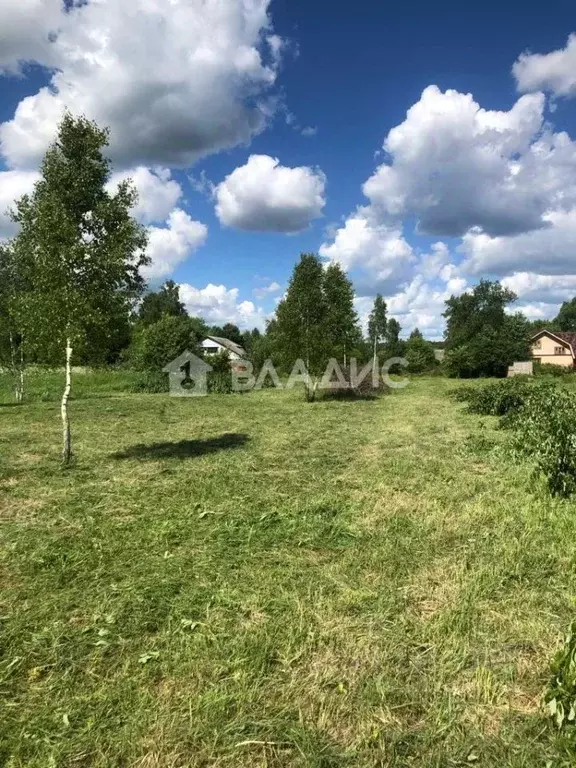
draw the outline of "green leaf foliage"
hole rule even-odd
[[[159,373],[165,365],[177,357],[186,350],[197,351],[199,338],[196,334],[196,328],[193,320],[186,315],[164,315],[155,323],[142,327],[138,327],[135,331],[131,346],[128,352],[128,360],[136,370]]]
[[[496,282],[482,280],[473,290],[458,297],[452,296],[446,303],[446,350],[445,369],[449,376],[465,378],[484,376],[505,376],[508,368],[514,361],[530,360],[530,324],[522,314],[509,315],[506,311],[507,306],[516,300],[516,295]]]
[[[338,263],[332,263],[324,271],[323,290],[326,307],[325,332],[330,349],[330,356],[342,361],[349,357],[352,351],[362,343],[362,335],[358,323],[358,316],[354,308],[354,289],[352,283]]]
[[[455,398],[468,402],[468,410],[476,414],[502,416],[501,425],[514,431],[513,445],[517,453],[529,457],[534,463],[537,471],[545,477],[551,495],[566,497],[576,492],[576,395],[553,382],[538,382],[528,377],[515,377],[505,381],[493,383],[486,386],[461,388]]]
[[[557,728],[570,735],[574,744],[576,740],[576,682],[576,622],[573,623],[564,643],[555,656],[551,665],[552,678],[545,696],[546,707]]]
[[[143,326],[147,326],[157,322],[166,315],[173,316],[183,316],[187,314],[184,304],[180,301],[179,288],[172,280],[168,280],[162,285],[158,291],[146,293],[141,302],[138,312],[138,323]]]
[[[417,374],[432,371],[438,366],[433,345],[424,339],[420,331],[416,328],[411,334],[405,346],[404,355],[408,361],[408,368],[409,372]]]
[[[482,386],[460,387],[454,394],[455,399],[462,402],[468,402],[468,412],[482,415],[503,416],[519,409],[524,405],[527,396],[534,385],[529,377],[516,376],[512,378],[495,382]]]
[[[551,495],[569,496],[576,491],[576,396],[568,390],[550,383],[545,383],[531,388],[522,407],[516,413],[511,424],[515,430],[515,444],[518,451],[532,457],[538,470],[545,476]]]
[[[11,247],[16,271],[22,283],[15,302],[15,313],[27,344],[54,361],[61,361],[67,337],[76,346],[85,342],[89,334],[106,336],[110,331],[110,319],[128,315],[144,286],[139,268],[148,262],[144,254],[147,233],[130,215],[137,196],[129,180],[122,182],[114,195],[105,188],[110,177],[110,165],[103,152],[108,142],[107,132],[83,117],[75,118],[66,113],[59,127],[57,139],[48,150],[41,167],[41,177],[30,196],[25,196],[17,202],[13,217],[20,229]]]
[[[303,254],[295,267],[284,299],[279,303],[276,314],[275,336],[285,366],[290,369],[296,360],[300,359],[304,361],[309,372],[313,375],[321,374],[330,355],[330,345],[325,328],[327,308],[323,287],[324,271],[320,259],[314,254]]]
[[[561,306],[557,316],[552,323],[557,330],[564,331],[576,331],[576,296],[570,300],[564,302]],[[545,327],[551,327],[549,325]]]

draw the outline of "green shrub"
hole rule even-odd
[[[563,646],[556,654],[551,665],[552,678],[545,696],[545,701],[550,715],[558,728],[566,732],[571,731],[573,736],[576,736],[575,730],[576,720],[576,622],[573,623]]]
[[[535,386],[528,394],[523,405],[508,421],[515,431],[514,443],[517,450],[534,458],[538,469],[546,478],[551,495],[568,496],[576,491],[576,396],[567,390],[551,383]]]
[[[513,445],[517,453],[529,456],[535,461],[537,470],[545,476],[551,495],[568,496],[576,492],[576,396],[569,390],[552,382],[536,382],[528,377],[515,377],[484,386],[462,387],[452,393],[453,398],[468,403],[468,412],[484,415],[501,416],[500,427],[514,429]]]
[[[483,415],[503,416],[522,407],[528,394],[533,386],[532,380],[528,377],[517,376],[509,379],[501,380],[482,386],[461,387],[454,393],[454,397],[459,401],[468,403],[468,412]]]
[[[156,371],[145,371],[137,374],[132,384],[131,391],[137,393],[164,393],[169,391],[169,386],[168,375],[164,373]]]
[[[230,364],[230,358],[227,351],[222,352],[211,356],[206,361],[212,366],[212,370],[208,374],[208,392],[214,394],[228,394],[232,392],[232,378]]]
[[[197,351],[197,339],[195,334],[194,325],[188,316],[173,316],[167,315],[151,325],[136,327],[133,340],[127,355],[128,361],[136,370],[160,373],[165,365],[177,357],[187,349],[193,352]]]
[[[544,363],[534,365],[534,374],[537,376],[544,376],[544,375],[556,377],[561,377],[575,373],[573,368],[549,363]]]

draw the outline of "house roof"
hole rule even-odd
[[[569,344],[574,351],[576,348],[576,332],[555,332],[556,336]]]
[[[246,352],[241,346],[230,340],[222,337],[211,336],[207,336],[206,338],[215,342],[241,357],[246,357]]]
[[[551,331],[543,328],[542,330],[533,335],[532,339],[535,339],[544,334],[546,334],[555,339],[569,346],[574,357],[576,357],[575,350],[576,352],[576,332]]]

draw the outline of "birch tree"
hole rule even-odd
[[[277,307],[275,331],[286,365],[290,368],[299,358],[304,361],[308,375],[306,394],[307,400],[314,400],[319,380],[329,355],[329,342],[326,335],[326,305],[323,287],[323,265],[316,254],[302,254],[300,260],[295,267],[285,297]]]
[[[342,360],[345,368],[347,367],[348,359],[351,350],[361,342],[361,332],[358,325],[358,316],[354,308],[354,289],[352,283],[338,263],[331,263],[325,268],[323,288],[326,306],[325,332],[330,345],[330,353],[338,359]]]
[[[43,356],[65,364],[65,383],[61,403],[63,439],[62,459],[65,466],[69,465],[72,453],[69,401],[72,389],[72,367],[75,348],[85,343],[88,328],[106,327],[110,317],[124,308],[128,313],[143,290],[144,283],[139,270],[147,261],[144,251],[146,244],[146,231],[130,216],[137,194],[129,181],[122,182],[114,195],[105,189],[112,170],[103,152],[108,143],[108,132],[87,119],[66,114],[59,126],[57,138],[48,150],[41,167],[41,177],[30,196],[24,196],[17,202],[13,218],[20,228],[12,248],[19,273],[23,276],[24,290],[18,293],[16,308],[19,323],[29,343],[42,350]]]
[[[370,314],[368,324],[368,334],[373,346],[373,360],[374,370],[378,365],[378,345],[385,337],[387,329],[387,308],[386,303],[381,294],[377,294],[372,311]]]

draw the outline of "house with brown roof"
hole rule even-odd
[[[543,364],[550,364],[559,365],[565,367],[576,367],[576,332],[569,332],[551,331],[544,329],[534,335],[531,340],[532,359]]]

